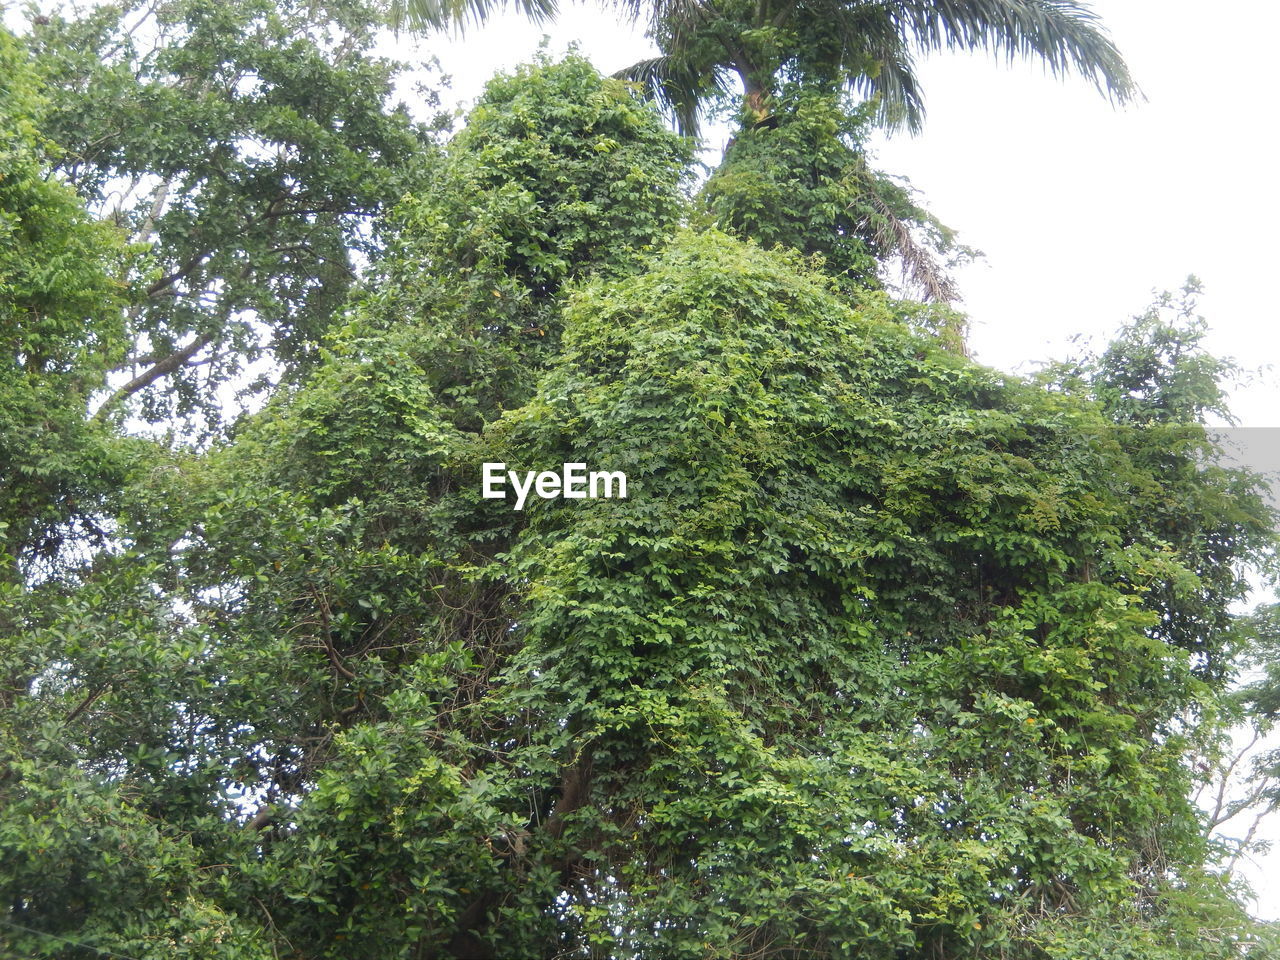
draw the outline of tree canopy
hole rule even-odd
[[[1099,353],[1026,377],[1000,373],[964,356],[958,313],[882,290],[877,273],[926,229],[943,249],[951,238],[860,153],[858,116],[832,90],[784,89],[790,116],[742,130],[724,165],[691,197],[692,147],[636,89],[572,55],[495,77],[459,131],[443,144],[389,101],[393,70],[363,58],[374,13],[336,6],[308,34],[287,33],[301,9],[176,0],[154,58],[119,54],[141,36],[110,7],[0,38],[0,335],[3,339],[0,637],[0,952],[48,959],[367,960],[500,957],[1234,960],[1275,955],[1276,930],[1249,917],[1193,791],[1209,782],[1229,724],[1246,715],[1265,726],[1277,714],[1273,670],[1242,690],[1232,682],[1274,645],[1273,610],[1235,617],[1250,571],[1273,559],[1277,532],[1256,476],[1213,465],[1205,417],[1222,409],[1227,365],[1206,353],[1192,300],[1163,299]],[[482,463],[540,470],[582,461],[628,476],[626,499],[532,499],[522,511],[481,495]],[[259,334],[277,363],[263,407],[193,438],[178,428],[254,357]],[[118,365],[207,336],[221,359],[201,393],[191,393],[191,354],[134,391]],[[126,123],[92,136],[109,94],[173,138],[154,142]],[[106,203],[123,178],[140,180],[138,206]],[[153,285],[188,261],[197,264],[162,299]],[[175,428],[160,437],[121,410]]]
[[[252,1],[171,0],[163,4],[106,4],[79,18],[52,13],[32,25],[31,43],[50,101],[41,129],[61,148],[54,167],[97,210],[150,248],[146,274],[137,277],[141,292],[126,314],[133,347],[116,363],[123,376],[101,411],[109,415],[136,393],[147,402],[130,409],[157,421],[196,411],[216,421],[221,407],[216,387],[262,359],[272,362],[268,379],[287,378],[306,366],[373,248],[372,221],[386,203],[399,198],[431,151],[430,131],[390,100],[395,65],[370,54],[376,22],[361,5]]]
[[[0,482],[0,537],[5,538],[0,583],[11,584],[57,555],[69,538],[99,538],[101,531],[91,518],[96,504],[120,482],[108,432],[87,421],[85,406],[94,390],[102,388],[107,368],[121,358],[128,252],[123,236],[106,224],[90,219],[72,189],[48,177],[51,145],[41,131],[50,108],[24,48],[10,33],[0,31],[0,162],[0,342],[5,360],[0,370],[0,459],[6,466]]]

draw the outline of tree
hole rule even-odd
[[[151,416],[216,404],[213,392],[254,356],[261,327],[274,322],[274,354],[289,373],[304,367],[314,339],[335,319],[363,252],[371,248],[368,224],[382,197],[398,194],[392,168],[411,168],[429,146],[413,124],[383,107],[391,70],[359,54],[370,33],[350,7],[336,33],[271,6],[181,3],[145,8],[98,7],[76,21],[36,14],[25,44],[0,30],[0,459],[0,810],[0,952],[7,956],[265,958],[274,954],[269,938],[225,908],[224,878],[208,865],[253,857],[252,846],[223,790],[233,780],[244,715],[230,730],[190,729],[223,682],[175,595],[169,569],[131,546],[122,516],[179,470],[184,457],[118,431],[116,402],[149,387]],[[161,510],[139,527],[159,539]]]
[[[853,109],[839,99],[792,87],[779,96],[784,108],[773,123],[743,127],[730,142],[719,165],[700,190],[696,203],[703,223],[767,245],[781,245],[821,259],[824,268],[845,291],[878,287],[892,278],[892,265],[900,266],[904,285],[922,300],[945,305],[959,299],[959,293],[946,268],[975,252],[956,243],[954,233],[916,203],[909,187],[870,168],[864,146],[868,111]],[[942,309],[937,319],[956,349],[963,349],[963,318]]]
[[[602,78],[586,60],[574,53],[555,66],[545,60],[492,80],[463,129],[450,141],[441,164],[387,218],[388,251],[378,262],[360,323],[382,330],[413,330],[414,352],[438,396],[455,406],[460,416],[477,415],[485,419],[526,400],[548,359],[559,351],[563,298],[574,283],[596,274],[615,276],[638,268],[645,255],[665,242],[684,214],[691,144],[666,129],[652,110],[621,81]]]
[[[625,274],[675,225],[689,148],[620,81],[605,80],[576,58],[495,82],[446,161],[423,182],[423,197],[409,197],[388,229],[395,241],[377,268],[383,280],[336,339],[295,404],[286,391],[233,450],[209,458],[141,443],[123,476],[102,478],[114,490],[111,550],[79,559],[38,592],[16,588],[4,595],[0,665],[8,701],[0,744],[0,844],[3,948],[36,956],[65,941],[133,956],[266,957],[285,944],[300,913],[277,901],[281,857],[263,861],[288,834],[289,807],[310,791],[331,758],[335,734],[382,709],[386,689],[332,688],[334,676],[346,678],[347,637],[372,657],[387,656],[387,681],[397,684],[413,658],[382,647],[334,592],[357,570],[381,567],[390,595],[349,598],[356,610],[395,606],[393,640],[428,623],[438,603],[389,551],[364,551],[376,525],[400,523],[422,480],[437,473],[441,454],[464,432],[528,396],[532,374],[518,365],[544,362],[560,332],[555,303],[561,285],[594,273]],[[467,528],[425,517],[414,539],[426,551],[409,566],[434,571],[437,555],[466,557]],[[350,510],[374,463],[389,499],[369,513]],[[460,377],[448,363],[497,353],[507,358]],[[309,942],[322,926],[304,909],[298,942]],[[262,577],[250,573],[264,547],[274,554]],[[492,293],[495,283],[516,309],[509,313]],[[534,320],[548,325],[535,339],[526,329]],[[301,550],[315,563],[295,569]]]
[[[914,70],[913,53],[949,49],[984,49],[997,54],[1038,56],[1058,75],[1076,69],[1119,103],[1137,96],[1126,66],[1086,5],[1058,0],[997,0],[993,2],[812,2],[695,2],[657,5],[652,14],[650,33],[662,53],[622,71],[671,111],[681,131],[696,134],[703,111],[737,102],[734,80],[743,90],[737,131],[706,191],[715,226],[742,235],[828,256],[830,270],[847,284],[879,285],[884,263],[897,261],[913,295],[948,303],[959,298],[945,268],[957,251],[950,231],[917,205],[905,189],[868,167],[861,131],[873,113],[845,102],[850,91],[866,100],[880,125],[920,129],[925,106]]]
[[[1165,639],[1195,653],[1198,667],[1208,674],[1223,676],[1231,669],[1232,644],[1221,641],[1232,632],[1231,601],[1243,599],[1248,590],[1239,564],[1235,560],[1242,536],[1240,504],[1250,502],[1253,516],[1273,516],[1257,492],[1259,480],[1247,472],[1226,470],[1213,464],[1216,448],[1201,425],[1210,415],[1230,419],[1223,383],[1236,373],[1235,366],[1208,353],[1201,344],[1208,328],[1196,311],[1200,284],[1193,276],[1178,295],[1163,293],[1150,308],[1125,327],[1098,357],[1049,369],[1047,381],[1089,391],[1117,423],[1123,443],[1135,461],[1161,477],[1161,491],[1142,520],[1142,536],[1164,544],[1181,555],[1196,579],[1197,589],[1190,591],[1174,580],[1155,586],[1148,602],[1163,613],[1157,632]]]
[[[818,3],[798,3],[788,0],[755,3],[729,0],[725,2],[682,2],[657,5],[652,15],[651,32],[662,55],[633,65],[625,72],[671,108],[682,130],[694,133],[702,105],[731,92],[729,77],[741,81],[747,117],[758,124],[770,118],[779,84],[789,81],[830,93],[847,86],[876,102],[882,122],[918,129],[924,117],[924,102],[914,70],[913,53],[946,49],[983,50],[1003,56],[1029,55],[1041,58],[1056,75],[1077,70],[1119,103],[1133,98],[1137,92],[1119,52],[1101,30],[1090,8],[1073,0],[895,0],[873,3],[828,0]]]
[[[129,569],[121,563],[80,585],[74,573],[107,543],[117,544],[113,520],[141,447],[88,416],[87,401],[128,347],[123,319],[129,291],[123,280],[132,256],[118,227],[90,218],[72,189],[49,174],[57,149],[40,134],[51,106],[26,48],[0,28],[0,422],[0,767],[0,951],[8,956],[81,957],[112,950],[130,956],[247,958],[252,932],[193,891],[199,876],[189,840],[155,817],[140,794],[117,780],[102,751],[84,750],[75,730],[95,702],[115,687],[120,724],[95,722],[89,742],[111,743],[134,764],[164,764],[161,743],[186,694],[159,679],[183,663],[146,565]]]
[[[944,267],[952,254],[971,255],[972,250],[955,249],[950,231],[912,201],[903,187],[869,170],[862,147],[858,111],[842,103],[844,91],[854,91],[875,105],[880,123],[919,130],[925,110],[912,59],[915,51],[982,49],[1004,56],[1038,55],[1056,75],[1076,70],[1121,104],[1138,95],[1125,63],[1089,8],[1072,0],[995,0],[991,2],[828,2],[818,3],[682,0],[653,7],[649,28],[662,53],[620,72],[669,109],[682,133],[696,135],[702,110],[734,100],[731,77],[740,81],[744,95],[740,127],[724,157],[709,196],[712,223],[726,230],[809,252],[835,253],[831,271],[846,283],[879,286],[881,264],[896,260],[911,290],[926,300],[952,302],[959,296]],[[470,17],[481,21],[492,9],[489,4],[398,3],[395,18],[436,30]],[[530,1],[523,7],[535,20],[554,15],[554,4]],[[774,210],[774,201],[798,195],[801,209]],[[648,8],[630,0],[622,6],[638,17]],[[807,231],[803,242],[791,243],[797,230]],[[960,322],[951,322],[952,337],[959,340]],[[814,107],[826,115],[814,126]],[[770,135],[779,123],[792,129]]]
[[[383,205],[401,196],[432,150],[429,131],[390,101],[396,65],[370,55],[377,20],[360,4],[319,5],[295,2],[170,0],[162,4],[103,5],[70,20],[53,10],[34,17],[30,40],[51,101],[42,128],[62,149],[55,168],[99,213],[113,217],[137,242],[150,244],[151,256],[127,315],[132,348],[115,362],[114,390],[101,409],[105,417],[137,393],[147,399],[138,411],[154,419],[198,411],[215,424],[219,415],[218,389],[251,366],[287,380],[305,366],[351,289],[362,263],[377,246],[370,224]]]
[[[290,722],[257,720],[259,777],[280,776],[262,861],[244,879],[292,945],[313,957],[568,955],[633,956],[939,956],[1227,958],[1258,945],[1257,932],[1212,874],[1184,758],[1223,682],[1211,656],[1231,641],[1212,629],[1192,639],[1162,629],[1168,605],[1216,603],[1193,550],[1166,543],[1147,521],[1156,505],[1197,515],[1194,500],[1166,499],[1145,451],[1127,453],[1128,430],[1090,397],[999,376],[912,334],[885,298],[865,294],[856,311],[798,260],[709,232],[681,235],[642,272],[581,286],[565,306],[563,342],[528,401],[482,428],[459,429],[413,356],[413,338],[373,335],[344,348],[283,410],[259,419],[221,459],[199,549],[199,595],[229,598],[216,613],[225,676],[247,669],[292,704]],[[589,454],[596,463],[627,472],[634,493],[628,501],[548,501],[521,513],[479,498],[478,462],[549,465]],[[1226,476],[1185,474],[1186,490],[1230,499],[1232,556],[1250,558],[1272,545],[1264,509]]]
[[[207,451],[139,444],[112,498],[111,549],[0,594],[0,670],[9,707],[0,718],[0,947],[19,955],[341,960],[467,957],[797,957],[1226,960],[1273,950],[1214,869],[1189,761],[1226,710],[1240,568],[1275,551],[1274,522],[1249,475],[1200,467],[1220,366],[1197,347],[1195,329],[1154,314],[1098,358],[1025,379],[977,365],[919,329],[938,314],[834,277],[802,254],[679,221],[686,148],[630,90],[572,58],[497,79],[442,159],[396,209],[380,259],[305,370]],[[539,500],[520,512],[481,496],[480,463],[537,469],[581,460],[629,475],[628,499]]]
[[[1203,777],[1195,796],[1206,812],[1205,833],[1218,837],[1224,849],[1222,860],[1233,872],[1242,859],[1268,847],[1258,839],[1259,829],[1280,807],[1280,751],[1275,746],[1274,733],[1280,709],[1280,603],[1260,604],[1252,614],[1236,620],[1239,672],[1236,685],[1223,708],[1225,720],[1216,736],[1207,740],[1199,767]]]

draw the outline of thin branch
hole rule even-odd
[[[153,193],[151,206],[135,238],[135,242],[147,242],[155,230],[156,222],[162,212],[172,185],[173,180],[170,178],[163,181],[158,185]]]
[[[1236,769],[1241,762],[1254,748],[1262,736],[1261,731],[1255,729],[1252,740],[1236,753],[1222,771],[1213,809],[1210,814],[1206,829],[1209,832],[1236,816],[1243,808],[1235,804],[1229,803],[1226,797],[1226,791]],[[1224,809],[1231,812],[1224,813]]]
[[[69,724],[73,722],[99,698],[109,688],[110,684],[104,684],[89,693],[79,704],[64,717],[64,724]]]

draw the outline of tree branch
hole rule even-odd
[[[202,334],[185,346],[157,362],[143,373],[131,380],[119,389],[101,405],[94,415],[94,420],[100,420],[114,407],[129,397],[150,385],[160,378],[176,371],[182,367],[214,339],[213,334]]]

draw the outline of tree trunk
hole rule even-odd
[[[768,119],[771,115],[768,92],[764,86],[750,76],[744,75],[745,103],[746,108],[752,119],[753,124],[757,125]]]

